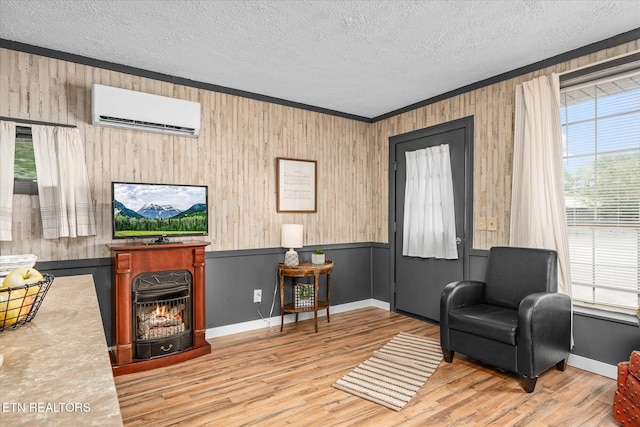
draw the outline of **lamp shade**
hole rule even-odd
[[[299,248],[303,247],[303,224],[282,224],[281,242],[281,246],[287,248]]]

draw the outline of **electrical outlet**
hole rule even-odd
[[[258,289],[254,290],[254,303],[260,303],[261,301],[261,295],[262,293],[261,289]]]

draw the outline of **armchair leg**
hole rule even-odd
[[[455,352],[450,350],[444,349],[443,347],[442,351],[443,353],[444,359],[446,362],[451,363],[453,359]]]
[[[566,358],[562,360],[555,365],[556,369],[560,371],[565,371],[567,364],[568,359]]]
[[[525,392],[530,393],[534,391],[535,387],[538,377],[536,377],[530,378],[525,376],[521,376],[520,379],[520,383]]]

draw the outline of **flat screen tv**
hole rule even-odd
[[[208,187],[197,185],[181,185],[120,182],[112,182],[113,234],[114,239],[156,238],[155,243],[169,243],[168,237],[197,236],[203,236],[208,235]]]

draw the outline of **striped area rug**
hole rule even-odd
[[[437,340],[417,336],[401,332],[393,338],[379,350],[375,351],[369,359],[359,365],[352,371],[334,383],[333,387],[398,411],[403,408],[424,384],[439,365],[443,357],[440,346]]]

